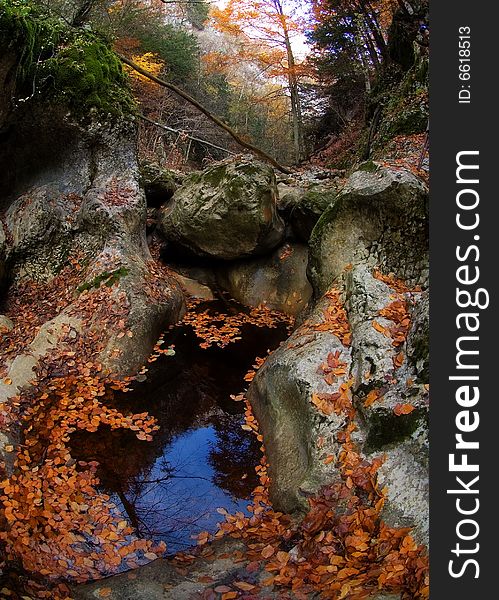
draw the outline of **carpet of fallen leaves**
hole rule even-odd
[[[405,363],[405,357],[404,353],[400,348],[406,341],[411,324],[409,308],[409,303],[414,301],[414,294],[421,293],[421,288],[417,287],[413,288],[408,287],[402,280],[396,278],[392,275],[384,275],[378,270],[374,270],[373,274],[376,279],[382,281],[392,289],[394,293],[390,295],[391,302],[377,313],[381,316],[394,324],[390,326],[384,326],[374,319],[371,324],[375,330],[392,340],[392,346],[399,350],[393,357],[394,372]],[[411,403],[398,403],[394,408],[394,413],[398,416],[410,414],[415,408]],[[368,395],[364,403],[364,407],[369,407],[383,396],[383,391],[379,389],[374,389]]]
[[[47,282],[41,282],[30,279],[22,280],[11,287],[5,303],[4,312],[9,315],[14,324],[14,329],[1,335],[0,346],[2,361],[0,365],[0,376],[4,374],[6,365],[26,348],[43,324],[54,317],[71,304],[74,299],[74,291],[84,276],[85,268],[80,262],[81,256],[73,256],[68,259],[68,264],[54,278]]]
[[[348,380],[341,383],[333,393],[312,393],[311,398],[312,404],[318,409],[320,413],[326,416],[330,416],[334,413],[339,415],[344,414],[353,415],[353,408],[351,392],[350,391],[353,384],[353,377]],[[331,386],[335,384],[339,378],[347,374],[347,364],[340,359],[341,353],[338,349],[335,353],[329,353],[325,362],[319,367],[327,384]]]
[[[300,328],[301,334],[304,335],[312,334],[316,331],[328,331],[333,333],[341,342],[346,347],[350,346],[352,339],[352,334],[346,310],[345,310],[341,295],[341,291],[335,288],[331,288],[324,296],[326,304],[322,314],[322,318],[319,323],[306,321]]]
[[[66,578],[82,581],[112,573],[124,563],[128,567],[137,566],[142,558],[149,560],[156,558],[155,551],[163,554],[165,547],[154,548],[152,543],[135,538],[132,528],[106,496],[97,492],[98,480],[95,476],[96,463],[77,462],[72,459],[68,445],[71,433],[77,430],[96,431],[102,425],[133,430],[139,439],[148,440],[157,428],[154,420],[145,413],[125,415],[105,405],[113,389],[126,389],[126,382],[110,382],[98,377],[99,365],[87,363],[78,369],[79,373],[61,377],[52,376],[65,362],[52,361],[48,375],[38,379],[37,385],[18,399],[30,407],[23,413],[24,439],[17,452],[14,474],[0,482],[0,497],[3,507],[1,518],[5,527],[0,535],[8,560],[20,560],[25,570],[55,579]],[[57,598],[58,589],[50,591],[37,590],[37,597]]]
[[[73,350],[56,352],[37,370],[33,387],[12,399],[7,411],[12,420],[23,419],[23,443],[17,448],[15,473],[0,480],[0,540],[3,566],[10,569],[16,585],[22,587],[27,598],[69,599],[69,589],[61,580],[83,581],[142,564],[165,552],[165,547],[136,537],[127,521],[109,498],[97,491],[96,462],[76,462],[71,456],[68,443],[73,432],[79,430],[96,431],[102,425],[133,430],[139,439],[150,440],[158,426],[147,413],[124,415],[108,405],[114,390],[126,391],[132,379],[117,381],[106,375],[95,357],[100,348],[98,336],[81,335],[69,327],[66,334]],[[263,455],[256,469],[260,481],[254,492],[248,515],[219,511],[225,519],[214,537],[231,536],[245,542],[248,575],[264,566],[269,577],[260,584],[243,580],[204,591],[205,600],[252,598],[264,587],[291,591],[298,600],[319,592],[321,598],[361,600],[377,590],[402,593],[403,598],[422,599],[428,598],[428,562],[425,549],[414,542],[409,529],[389,528],[380,517],[386,493],[378,488],[376,475],[383,459],[363,460],[352,440],[355,412],[351,399],[351,381],[346,381],[338,391],[313,403],[325,415],[340,411],[346,416],[345,425],[336,437],[342,448],[337,458],[332,456],[341,475],[341,482],[323,488],[317,496],[309,499],[309,511],[301,523],[273,509],[269,497],[268,463],[257,421],[244,393],[232,397],[245,403],[245,429],[258,437]],[[192,300],[185,322],[192,325],[204,348],[214,344],[224,347],[238,337],[245,323],[273,326],[291,318],[260,308],[230,316],[200,311],[200,302]],[[329,304],[324,313],[324,322],[310,328],[333,331],[347,348],[351,341],[351,332],[338,290],[328,292]],[[106,306],[105,298],[112,290],[104,286],[82,293],[82,315],[87,317]],[[347,373],[339,352],[330,353],[320,368],[329,386]],[[127,336],[125,324],[126,301],[120,314],[103,315],[103,327],[120,327]],[[33,337],[33,327],[29,334],[16,329],[9,342],[11,355]],[[53,290],[57,306],[47,310],[44,320],[68,301]],[[243,378],[249,383],[266,359],[257,357],[253,369]],[[389,314],[399,320],[404,311],[390,305]],[[149,361],[153,362],[163,352],[161,339]],[[198,544],[203,546],[213,537],[206,532],[199,535]],[[6,586],[1,592],[13,598],[19,597]],[[48,588],[44,578],[53,579],[54,585]],[[41,319],[33,321],[36,331]],[[32,291],[31,301],[39,300]],[[21,324],[23,314],[16,315]]]
[[[393,347],[399,347],[404,344],[410,327],[410,318],[406,299],[402,297],[395,297],[391,303],[379,311],[378,315],[388,320],[393,322],[393,326],[385,327],[375,320],[372,321],[373,328],[380,333],[391,339]],[[401,366],[401,362],[396,366]]]
[[[285,324],[290,330],[294,324],[294,318],[284,313],[271,310],[264,306],[255,307],[245,312],[239,308],[235,311],[218,311],[212,308],[206,301],[195,298],[190,298],[187,303],[188,310],[183,319],[183,323],[191,326],[197,337],[201,339],[200,347],[206,349],[213,345],[222,348],[241,339],[241,328],[245,325],[253,325],[259,327],[274,328],[281,324]]]
[[[256,469],[261,483],[254,489],[249,518],[242,513],[230,514],[222,509],[218,510],[225,518],[214,538],[229,536],[245,542],[246,553],[238,559],[247,561],[248,580],[206,589],[200,598],[204,600],[252,598],[268,589],[280,589],[292,592],[294,598],[305,600],[313,595],[332,600],[359,600],[367,598],[375,592],[398,593],[406,600],[425,599],[429,597],[428,558],[425,546],[418,546],[407,528],[392,528],[383,522],[381,514],[385,501],[386,490],[379,490],[376,474],[383,461],[382,457],[368,461],[361,456],[352,438],[356,426],[351,394],[351,380],[340,386],[340,393],[325,397],[312,393],[312,402],[325,416],[339,411],[346,416],[344,428],[336,435],[342,449],[338,457],[328,456],[325,463],[336,462],[342,481],[325,487],[314,497],[309,499],[309,511],[301,522],[273,509],[269,497],[268,465],[262,438],[250,405],[244,393],[233,396],[233,400],[246,402],[244,429],[254,433],[261,443],[262,459]],[[335,385],[338,378],[346,374],[346,364],[340,360],[340,351],[328,355],[325,363],[320,368],[328,385]],[[340,295],[335,291],[329,294],[336,308],[326,311],[343,335],[344,345],[350,341],[343,318],[346,313],[338,306]],[[251,575],[263,566],[269,577],[256,584]],[[213,538],[207,531],[198,536],[198,545],[203,546]],[[245,379],[250,382],[264,361],[260,358]]]
[[[126,295],[104,285],[79,293],[76,286],[83,280],[84,268],[76,257],[50,283],[22,282],[12,285],[6,302],[7,312],[14,322],[14,329],[2,335],[2,357],[6,363],[25,349],[45,322],[67,307],[86,324],[80,333],[67,324],[62,329],[63,342],[34,369],[32,385],[0,406],[2,428],[21,424],[22,442],[18,447],[7,446],[6,450],[16,454],[14,469],[9,475],[0,464],[0,572],[3,576],[1,596],[12,598],[50,598],[56,600],[69,598],[69,589],[63,581],[82,582],[146,563],[165,552],[165,545],[138,538],[123,515],[107,496],[98,491],[97,464],[93,462],[77,462],[71,456],[69,444],[71,434],[78,430],[94,432],[101,426],[130,429],[141,440],[148,441],[159,427],[147,413],[123,414],[109,405],[115,391],[126,391],[133,378],[116,380],[96,361],[106,342],[102,333],[111,328],[121,336],[133,337],[126,324],[129,307]],[[162,287],[153,271],[145,283],[153,298],[160,297]],[[163,353],[171,353],[160,340],[149,360],[153,362]],[[88,325],[96,316],[100,325],[99,331]]]

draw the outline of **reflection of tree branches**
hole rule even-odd
[[[212,480],[201,476],[187,476],[173,475],[162,478],[150,480],[142,480],[135,482],[139,485],[148,484],[157,484],[162,483],[167,481],[171,481],[171,479],[182,479],[201,480],[209,482]]]
[[[172,535],[182,533],[185,535],[186,530],[191,532],[198,522],[209,515],[209,511],[197,512],[190,511],[186,515],[186,511],[193,500],[188,493],[181,495],[176,495],[174,501],[165,505],[165,497],[161,492],[158,499],[152,503],[148,498],[158,493],[158,486],[146,490],[144,494],[136,499],[135,511],[140,524],[139,527],[141,534],[146,536],[166,539],[171,538]]]
[[[237,415],[229,415],[224,413],[216,418],[213,423],[217,436],[217,443],[210,448],[209,461],[215,472],[213,480],[217,486],[229,492],[234,499],[249,498],[251,492],[256,484],[256,477],[252,465],[258,464],[259,456],[259,444],[254,436],[250,436],[241,429],[241,417]]]
[[[133,503],[129,501],[124,493],[120,488],[116,492],[129,518],[131,524],[134,528],[138,536],[141,537],[140,530],[140,524],[138,516]]]
[[[185,469],[188,465],[196,462],[196,457],[193,452],[182,461],[183,466],[179,463],[175,467],[164,457],[159,471],[164,475],[157,477],[142,477],[134,476],[128,479],[126,483],[127,492],[123,492],[123,484],[120,480],[119,475],[108,465],[104,466],[107,482],[112,485],[119,500],[138,536],[168,539],[173,535],[187,532],[192,532],[198,522],[209,515],[210,511],[199,511],[196,498],[191,496],[191,489],[180,495],[179,490],[171,487],[173,480],[197,480],[211,482],[209,478],[194,475],[180,474],[179,470]],[[171,502],[167,503],[166,498],[172,498]]]
[[[242,430],[242,405],[229,400],[229,395],[239,390],[242,378],[255,356],[264,353],[268,347],[275,347],[286,334],[286,328],[271,330],[246,325],[241,331],[242,339],[229,354],[221,350],[201,350],[195,337],[184,326],[175,340],[177,355],[177,366],[166,378],[150,379],[122,397],[115,398],[117,406],[126,413],[146,403],[151,413],[156,415],[161,428],[151,443],[140,442],[131,432],[112,431],[108,426],[100,426],[98,434],[81,432],[72,433],[71,443],[75,460],[98,461],[97,474],[101,481],[100,490],[111,495],[116,507],[116,515],[125,515],[138,536],[164,540],[176,549],[191,546],[190,536],[215,525],[218,520],[215,510],[219,505],[231,509],[233,505],[226,492],[237,502],[249,496],[256,483],[254,468],[260,459],[259,444],[255,438]],[[231,313],[240,310],[236,305],[223,304],[216,309]],[[211,431],[200,432],[207,427],[215,429],[216,439]],[[200,437],[188,438],[197,431]]]

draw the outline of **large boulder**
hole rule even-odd
[[[284,223],[278,215],[276,206],[277,192],[275,175],[271,167],[257,162],[252,159],[228,160],[213,166],[200,173],[195,173],[187,177],[183,184],[175,193],[170,203],[161,209],[160,220],[160,228],[165,238],[197,255],[229,260],[266,253],[278,246],[284,236]]]
[[[392,273],[410,285],[428,287],[428,190],[423,182],[407,170],[384,167],[369,161],[351,175],[344,188],[322,216],[313,230],[310,242],[309,276],[318,297],[345,274],[345,267],[361,263],[380,268],[384,273]]]
[[[220,268],[217,272],[217,281],[220,287],[229,293],[231,297],[248,306],[255,307],[265,304],[269,309],[281,311],[295,316],[304,309],[312,295],[312,289],[306,274],[308,259],[308,250],[306,246],[301,244],[285,244],[268,257],[249,259],[234,262]]]
[[[321,485],[337,476],[331,466],[325,466],[322,458],[325,448],[318,449],[317,439],[325,429],[326,422],[311,403],[312,393],[323,394],[331,392],[330,387],[321,375],[320,368],[330,353],[338,352],[343,362],[350,365],[350,351],[332,331],[321,327],[330,301],[325,297],[318,305],[305,324],[301,325],[286,342],[273,352],[257,373],[248,391],[248,395],[263,436],[269,464],[271,498],[275,509],[290,512],[306,510],[306,495],[317,491]],[[334,430],[339,430],[346,423],[343,417],[333,414],[326,425]],[[328,453],[338,453],[339,448],[333,441]]]
[[[364,264],[347,273],[345,280],[345,305],[352,330],[352,361],[350,373],[353,383],[352,390],[356,406],[360,445],[367,459],[382,455],[385,460],[378,473],[380,487],[387,489],[387,501],[383,516],[392,526],[413,527],[416,535],[420,541],[428,543],[428,416],[429,404],[428,339],[423,343],[428,331],[420,328],[428,313],[428,296],[426,292],[414,291],[397,291],[391,284],[376,278]],[[396,342],[390,334],[391,328],[399,326],[405,317],[411,322],[405,328],[405,337]],[[395,307],[400,313],[400,319],[391,320],[387,307]],[[373,403],[368,402],[369,394],[379,395]],[[417,359],[412,359],[414,346],[418,348]]]
[[[394,347],[392,341],[373,327],[373,322],[386,323],[378,312],[391,303],[394,292],[388,285],[375,279],[363,268],[356,273],[351,273],[345,294],[345,304],[351,328],[351,345],[345,345],[327,321],[327,314],[335,314],[337,307],[326,294],[308,318],[293,334],[289,340],[273,353],[258,372],[249,389],[249,398],[262,431],[270,467],[271,495],[275,508],[286,512],[301,511],[306,507],[306,497],[338,479],[340,472],[336,461],[325,464],[326,456],[338,456],[341,448],[337,438],[350,418],[346,412],[326,414],[317,409],[317,398],[339,393],[349,385],[356,428],[354,439],[363,457],[367,459],[384,456],[385,460],[379,472],[380,489],[386,486],[388,490],[384,518],[391,526],[412,526],[419,541],[428,542],[428,383],[407,359],[399,366],[396,359],[412,343],[411,334],[402,346]],[[328,381],[324,375],[332,355],[340,362],[343,374]],[[421,293],[411,294],[411,303],[419,304]],[[366,401],[374,391],[378,397],[371,403]],[[401,406],[410,407],[410,412],[400,411]]]
[[[5,353],[1,364],[7,379],[0,384],[0,402],[6,402],[34,380],[34,370],[48,363],[54,353],[68,352],[78,342],[92,360],[102,365],[102,370],[118,377],[135,374],[147,360],[159,336],[167,326],[178,321],[184,308],[184,296],[177,282],[159,268],[151,256],[146,241],[146,202],[139,183],[135,144],[135,127],[124,121],[90,121],[85,128],[62,111],[34,106],[27,114],[9,116],[11,123],[8,148],[0,150],[0,167],[6,176],[0,187],[0,204],[3,208],[4,255],[11,293],[18,296],[24,286],[55,291],[53,302],[41,294],[29,308],[36,313],[48,315],[45,321],[37,316],[37,324],[26,323],[24,314],[6,314],[13,322],[12,332],[3,333],[7,349],[20,338],[26,340],[16,355]],[[14,445],[18,440],[17,431],[12,427],[0,440],[0,446]],[[34,150],[32,141],[36,136],[38,147]],[[4,456],[9,466],[10,454]]]
[[[345,188],[320,219],[312,234],[309,270],[317,299],[315,307],[289,340],[272,354],[254,378],[248,394],[263,435],[270,467],[271,495],[276,509],[301,512],[307,495],[341,476],[341,467],[336,460],[324,460],[326,456],[338,457],[340,449],[338,439],[347,422],[355,425],[354,442],[365,461],[384,455],[384,462],[378,474],[380,488],[388,489],[383,517],[392,526],[413,527],[416,539],[428,543],[428,294],[426,289],[428,272],[427,188],[411,173],[369,164],[352,175]],[[325,376],[338,361],[340,365],[334,378]]]

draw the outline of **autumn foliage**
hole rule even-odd
[[[293,317],[277,311],[273,311],[262,305],[246,311],[240,310],[230,312],[218,311],[206,304],[203,311],[203,301],[195,298],[190,298],[188,302],[188,310],[182,322],[192,327],[197,337],[201,339],[200,347],[206,349],[213,345],[222,348],[233,342],[241,339],[241,328],[246,325],[252,325],[258,327],[276,328],[280,323],[291,329],[294,322]]]
[[[70,442],[72,434],[78,431],[96,432],[101,427],[129,429],[140,439],[148,442],[158,428],[154,419],[146,413],[124,414],[112,407],[113,393],[127,390],[132,378],[117,380],[103,368],[97,358],[104,347],[106,328],[117,331],[117,337],[133,337],[133,332],[127,329],[128,301],[124,293],[116,291],[116,278],[106,278],[82,289],[78,284],[88,275],[81,256],[74,254],[68,258],[68,264],[49,284],[27,279],[16,282],[9,290],[6,306],[14,322],[14,329],[1,335],[4,383],[13,387],[13,397],[0,405],[0,428],[21,429],[21,445],[7,445],[5,450],[15,456],[13,468],[0,470],[0,566],[5,574],[12,574],[11,589],[24,590],[26,597],[59,599],[68,597],[68,587],[60,581],[84,581],[148,562],[164,552],[165,547],[137,537],[120,510],[98,489],[97,464],[92,462],[77,462],[71,457]],[[44,324],[62,311],[69,311],[83,323],[82,331],[68,322],[61,326],[61,343],[48,353],[35,369],[30,387],[24,388],[16,395],[12,380],[5,376],[7,364],[16,356],[30,351],[28,346]],[[151,298],[156,298],[164,286],[157,286],[155,266],[151,264],[150,280],[146,281]],[[151,361],[169,350],[158,344],[151,357]],[[97,318],[102,327],[98,330],[91,326],[92,318]],[[27,575],[15,577],[19,570]],[[16,595],[6,587],[11,597]]]
[[[65,334],[74,349],[54,352],[35,374],[34,386],[14,398],[2,407],[4,423],[22,420],[24,436],[21,446],[9,448],[16,456],[14,472],[0,481],[2,532],[0,536],[5,565],[19,564],[34,577],[24,583],[24,590],[33,597],[61,599],[69,598],[69,589],[63,581],[81,582],[140,565],[163,554],[166,546],[137,538],[134,529],[110,498],[99,490],[96,461],[74,461],[70,449],[71,435],[78,431],[96,432],[102,427],[129,429],[141,440],[150,441],[159,426],[147,413],[124,414],[111,406],[114,392],[128,390],[132,379],[114,380],[94,358],[99,337],[83,337],[68,325]],[[214,538],[228,536],[243,541],[246,549],[243,557],[248,574],[263,567],[268,574],[262,585],[242,579],[207,591],[214,598],[247,598],[267,588],[291,590],[296,598],[308,598],[313,592],[334,600],[367,598],[374,590],[402,593],[402,598],[423,599],[428,598],[428,561],[425,549],[414,542],[409,529],[389,528],[381,519],[386,491],[378,489],[377,472],[384,459],[365,460],[354,443],[356,412],[352,395],[352,382],[342,350],[331,351],[318,368],[331,393],[311,392],[311,405],[326,418],[334,414],[344,416],[344,426],[335,437],[341,448],[337,456],[324,455],[324,464],[335,466],[341,478],[309,499],[309,511],[301,522],[274,510],[269,497],[269,476],[264,441],[245,392],[233,396],[233,400],[246,403],[244,430],[258,437],[263,455],[256,470],[260,480],[248,508],[250,516],[219,511],[223,519]],[[245,324],[269,327],[283,324],[291,328],[293,319],[262,307],[245,311],[215,311],[201,301],[191,298],[184,323],[193,327],[202,348],[224,347],[238,339]],[[395,348],[407,333],[409,322],[406,296],[409,290],[404,283],[376,271],[375,275],[393,288],[393,301],[379,313],[393,325],[385,329]],[[329,290],[321,322],[304,324],[305,331],[330,331],[336,335],[348,354],[352,334],[339,290]],[[82,305],[102,304],[113,289],[103,284],[80,294]],[[44,315],[44,319],[68,304],[73,295],[60,285]],[[10,356],[26,344],[29,337],[14,329],[6,347]],[[258,357],[244,379],[248,385],[266,359]],[[152,362],[169,350],[161,338],[148,361]],[[393,408],[396,415],[409,414],[415,407],[404,403]],[[366,406],[379,400],[382,392],[373,389],[365,401]],[[128,335],[123,317],[112,315],[124,335]],[[197,538],[202,547],[214,537],[206,531]],[[14,290],[10,302],[21,309],[22,299]],[[34,298],[39,291],[34,283],[32,288],[22,288]],[[48,587],[43,578],[54,581]],[[324,440],[317,439],[319,449]]]
[[[328,416],[333,412],[345,415],[345,424],[336,436],[342,448],[337,457],[328,454],[324,464],[336,464],[342,480],[323,488],[318,495],[309,499],[309,510],[303,520],[297,521],[273,509],[269,497],[268,465],[262,438],[251,407],[243,393],[232,398],[237,401],[244,401],[246,422],[243,428],[253,433],[261,443],[262,459],[256,469],[261,483],[255,488],[249,517],[239,513],[232,515],[221,509],[220,513],[225,517],[213,539],[229,536],[243,541],[246,550],[237,560],[245,562],[248,579],[206,590],[203,598],[212,599],[219,598],[249,598],[268,589],[290,590],[295,598],[304,600],[317,593],[323,598],[361,600],[377,591],[402,594],[402,599],[428,599],[428,558],[425,547],[416,545],[409,528],[391,528],[383,522],[382,515],[386,490],[379,490],[376,473],[383,462],[382,456],[369,461],[361,456],[353,439],[356,428],[354,420],[356,413],[352,403],[351,380],[340,386],[340,394],[312,394],[312,403],[321,414]],[[346,373],[346,363],[341,360],[341,352],[330,353],[320,368],[328,385],[335,386]],[[344,310],[339,304],[339,292],[333,290],[330,294],[335,306],[333,321],[343,321]],[[268,575],[261,584],[255,584],[250,576],[262,566]],[[203,546],[213,538],[207,531],[199,534],[198,545]],[[264,361],[260,358],[245,379],[250,382]],[[318,439],[319,448],[324,440]],[[399,414],[407,414],[403,408]]]

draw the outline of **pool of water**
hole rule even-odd
[[[126,515],[140,536],[166,541],[169,552],[176,552],[194,544],[193,536],[204,530],[215,532],[221,517],[216,508],[245,512],[252,491],[258,483],[254,469],[260,459],[259,444],[254,435],[242,430],[244,403],[231,400],[230,395],[238,393],[248,385],[243,378],[254,362],[255,356],[264,356],[287,337],[286,327],[262,328],[246,325],[242,328],[241,339],[223,348],[200,349],[198,340],[188,325],[174,328],[166,339],[166,344],[175,343],[175,357],[165,356],[156,362],[144,382],[134,384],[134,390],[115,398],[115,406],[124,411],[142,412],[146,410],[157,418],[160,428],[152,442],[138,441],[131,431],[100,427],[96,433],[78,432],[71,437],[72,455],[78,460],[95,460],[99,462],[98,472],[102,491],[109,494]]]

